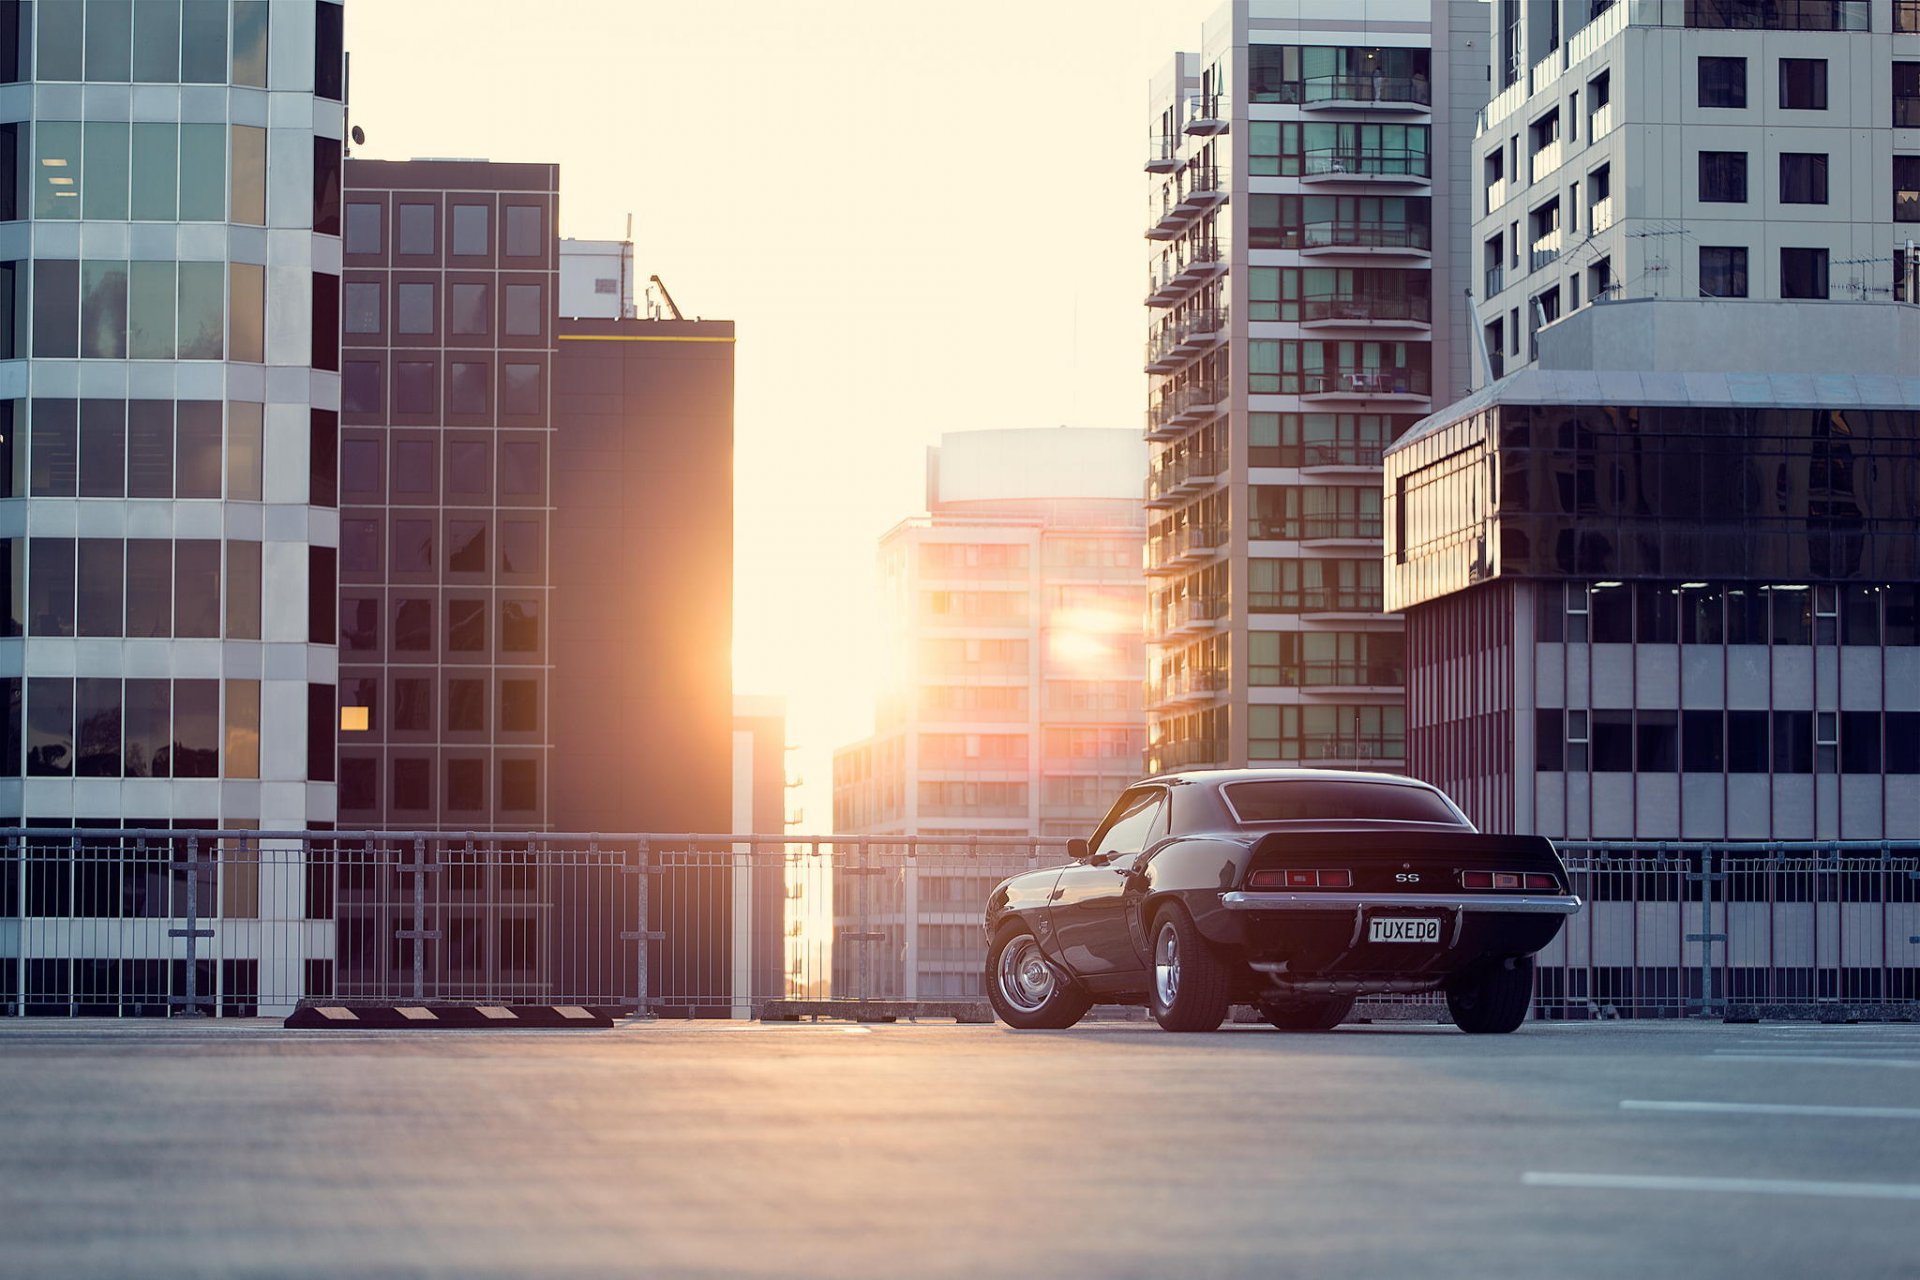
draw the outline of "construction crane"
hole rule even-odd
[[[650,285],[657,287],[662,298],[665,302],[674,320],[678,321],[685,320],[683,316],[663,282],[656,273],[650,276]]]

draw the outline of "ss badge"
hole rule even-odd
[[[1395,879],[1399,883],[1418,883],[1420,879],[1419,873],[1408,872],[1396,873]]]

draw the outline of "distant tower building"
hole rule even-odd
[[[1139,767],[1143,743],[1139,470],[1145,452],[1134,433],[1116,430],[1055,429],[953,432],[928,454],[928,515],[903,522],[881,540],[880,563],[889,659],[873,737],[835,752],[834,828],[841,832],[1085,835]]]
[[[1150,87],[1147,330],[1149,657],[1147,768],[1274,762],[1399,770],[1404,763],[1404,644],[1398,620],[1381,613],[1380,452],[1423,415],[1469,388],[1466,310],[1468,155],[1475,111],[1486,101],[1485,6],[1472,0],[1381,0],[1306,4],[1296,0],[1234,0],[1204,26],[1200,53],[1180,53]]]
[[[1145,453],[1137,434],[1126,430],[1053,429],[950,432],[928,456],[928,515],[905,521],[882,538],[880,557],[887,659],[874,736],[835,751],[834,830],[843,834],[1086,836],[1139,768],[1142,748],[1141,509],[1137,490]],[[833,949],[832,995],[936,998],[980,995],[980,972],[969,940],[978,936],[978,912],[1007,858],[998,852],[962,870],[952,856],[961,844],[927,845],[917,873],[833,877],[835,929],[868,935],[874,946]]]
[[[1481,9],[1496,53],[1491,95],[1472,145],[1472,287],[1489,368],[1475,361],[1475,386],[1533,363],[1539,329],[1602,297],[1920,301],[1909,292],[1909,242],[1920,237],[1920,8],[1908,0],[1762,4],[1755,0],[1595,0],[1591,3],[1499,0]]]

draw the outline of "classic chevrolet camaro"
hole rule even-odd
[[[1342,1022],[1360,994],[1442,990],[1457,1027],[1472,1033],[1510,1033],[1523,1022],[1531,999],[1534,958],[1581,904],[1551,843],[1543,837],[1483,835],[1439,789],[1403,776],[1304,769],[1198,770],[1155,776],[1127,788],[1088,841],[1070,841],[1071,864],[1013,876],[996,887],[985,910],[989,948],[984,982],[999,1018],[1020,1029],[1066,1028],[1096,1003],[1146,1004],[1161,1027],[1177,1031],[1214,1031],[1235,1003],[1249,1003],[1280,1030],[1327,1030]]]

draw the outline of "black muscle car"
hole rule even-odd
[[[1524,1020],[1531,998],[1534,957],[1580,906],[1553,845],[1545,837],[1480,835],[1441,790],[1400,776],[1301,769],[1186,771],[1149,778],[1127,788],[1088,841],[1071,841],[1072,864],[1013,876],[994,889],[984,916],[990,943],[984,982],[999,1018],[1018,1029],[1063,1028],[1075,1024],[1093,1003],[1145,1003],[1163,1029],[1204,1032],[1218,1028],[1233,1003],[1249,1003],[1280,1029],[1325,1030],[1342,1022],[1360,994],[1442,990],[1457,1026],[1468,1032],[1511,1032]]]

